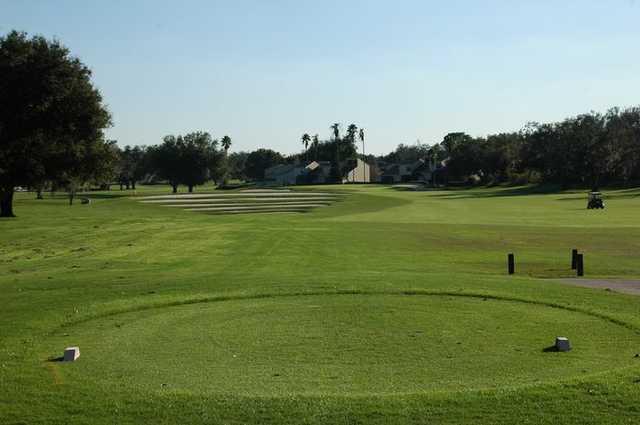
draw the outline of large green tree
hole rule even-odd
[[[178,144],[178,137],[171,135],[163,137],[163,143],[149,148],[149,154],[151,158],[152,167],[158,177],[168,182],[172,187],[173,193],[177,193],[178,187],[181,182],[181,158],[180,156],[181,150]]]
[[[194,132],[185,135],[182,139],[181,152],[181,182],[187,186],[189,193],[193,192],[194,186],[201,185],[210,179],[217,180],[223,177],[224,173],[221,170],[224,165],[223,154],[217,149],[218,141],[213,139],[208,132]],[[228,147],[231,143],[231,139],[229,138]]]
[[[227,168],[228,174],[232,179],[243,180],[247,179],[245,172],[245,167],[247,158],[249,153],[240,151],[242,152],[233,152],[228,155],[227,160]]]
[[[111,141],[106,143],[96,143],[76,153],[77,157],[73,160],[69,160],[69,165],[60,172],[55,181],[56,186],[64,187],[68,193],[69,199],[69,204],[72,205],[77,192],[83,189],[87,185],[91,185],[95,187],[105,187],[116,178],[116,173],[118,158],[117,146],[115,141]]]
[[[187,186],[190,194],[195,186],[203,184],[209,179],[216,180],[221,177],[222,154],[217,148],[218,141],[212,139],[208,132],[194,132],[181,136],[168,135],[164,137],[162,144],[156,147],[150,148],[153,167],[161,178],[166,180],[172,187],[173,193],[177,193],[178,185],[183,184]]]
[[[119,151],[118,172],[117,178],[120,186],[120,190],[123,190],[123,186],[135,190],[137,182],[143,179],[148,170],[148,165],[146,147],[142,146],[125,146],[125,148]]]
[[[249,153],[245,161],[245,173],[248,178],[254,180],[260,180],[264,179],[264,174],[266,169],[283,162],[284,160],[281,154],[269,149],[259,149],[250,153]]]
[[[414,145],[410,145],[402,143],[397,146],[395,150],[384,156],[380,159],[386,162],[392,163],[415,162],[421,159],[427,158],[430,147],[429,145],[420,143],[418,140]]]
[[[101,161],[99,152],[105,153],[104,129],[110,125],[110,115],[103,103],[101,93],[91,84],[91,70],[75,57],[58,41],[51,41],[39,36],[29,37],[26,33],[13,31],[0,39],[0,217],[13,217],[13,195],[15,186],[36,186],[45,181],[79,181],[91,177],[87,171],[88,165],[95,161]]]

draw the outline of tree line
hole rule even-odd
[[[193,192],[194,187],[205,183],[210,180],[219,183],[225,183],[228,177],[228,151],[233,143],[231,137],[225,135],[221,140],[214,139],[208,132],[199,131],[177,136],[171,135],[165,136],[161,144],[147,147],[143,146],[126,146],[117,152],[118,160],[113,171],[121,190],[125,188],[135,190],[137,182],[144,181],[150,182],[161,181],[167,182],[172,188],[173,193],[177,193],[179,184],[187,186],[189,193]]]
[[[207,132],[196,132],[181,136],[165,136],[162,144],[155,146],[126,146],[117,152],[116,174],[120,189],[135,189],[137,182],[168,182],[176,193],[179,185],[186,185],[191,193],[195,186],[201,185],[208,181],[225,184],[230,179],[242,181],[255,181],[264,179],[266,169],[279,164],[304,163],[312,161],[327,161],[332,163],[331,176],[338,182],[349,170],[349,161],[357,157],[356,141],[364,143],[365,133],[354,124],[349,125],[345,134],[341,134],[341,125],[335,122],[330,128],[332,133],[329,139],[323,140],[317,135],[312,137],[305,133],[301,139],[305,149],[300,154],[284,155],[271,149],[260,148],[251,152],[228,152],[233,140],[228,135],[219,140],[214,140]]]
[[[366,155],[364,149],[364,132],[354,124],[348,125],[346,135],[341,136],[339,123],[331,126],[332,137],[326,141],[306,133],[300,138],[304,149],[301,153],[286,156],[272,150],[262,149],[250,153],[236,152],[229,157],[230,174],[236,179],[260,179],[264,177],[264,170],[272,165],[315,160],[333,162],[336,181],[349,170],[348,160],[361,157],[374,167],[387,163],[424,161],[432,166],[435,184],[546,184],[554,184],[563,187],[588,187],[594,190],[606,185],[632,185],[640,182],[640,107],[620,108],[615,107],[605,113],[591,112],[551,123],[529,122],[519,131],[494,134],[483,137],[474,137],[464,132],[450,132],[439,142],[431,144],[401,144],[387,155]],[[362,152],[358,153],[357,141],[362,141]],[[341,162],[340,169],[334,168]]]
[[[605,113],[591,112],[552,123],[528,123],[520,132],[504,133],[475,138],[463,133],[449,133],[442,142],[430,148],[429,156],[444,162],[443,167],[448,180],[475,182],[484,184],[499,183],[552,183],[565,187],[589,187],[594,190],[607,185],[627,185],[640,183],[640,107],[612,108]]]

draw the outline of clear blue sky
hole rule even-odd
[[[476,136],[519,129],[528,121],[551,121],[593,110],[603,111],[612,106],[640,105],[640,0],[434,1],[347,1],[263,0],[203,1],[120,0],[100,1],[0,0],[0,34],[15,29],[58,38],[94,70],[94,77],[115,119],[107,135],[123,144],[157,144],[163,135],[206,129],[216,137],[231,134],[235,151],[267,146],[288,153],[301,150],[300,135],[305,132],[328,137],[332,122],[355,123],[368,129],[368,152],[382,153],[392,150],[398,143],[439,142],[448,131],[465,131]]]

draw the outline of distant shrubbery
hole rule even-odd
[[[627,184],[640,181],[640,108],[621,109],[615,108],[603,114],[593,112],[555,123],[529,123],[520,132],[491,135],[485,138],[474,138],[463,133],[452,133],[447,135],[437,150],[440,158],[445,158],[448,179],[462,180],[474,175],[484,184],[507,182],[514,183],[554,183],[563,186],[590,186],[596,188],[601,185],[618,184]]]

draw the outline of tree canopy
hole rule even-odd
[[[284,158],[281,154],[270,149],[259,149],[248,154],[245,161],[245,173],[248,178],[254,180],[260,180],[264,179],[264,171],[268,168],[283,162]]]
[[[446,173],[450,180],[464,181],[471,178],[482,183],[499,183],[503,182],[520,183],[553,183],[563,187],[578,186],[588,186],[595,190],[602,184],[627,184],[640,181],[640,107],[623,109],[613,108],[605,113],[590,112],[553,123],[529,123],[519,132],[494,134],[486,137],[472,137],[465,133],[448,133],[440,144],[429,147],[429,153],[446,160]]]
[[[179,184],[187,185],[191,193],[195,186],[204,184],[207,180],[220,178],[219,166],[222,160],[222,152],[217,149],[218,141],[213,139],[208,132],[194,132],[182,136],[166,135],[161,145],[150,148],[151,161],[160,178],[167,180],[172,187],[175,194]]]
[[[26,33],[13,31],[0,39],[0,139],[0,216],[7,217],[13,216],[12,200],[14,188],[21,185],[30,186],[39,184],[46,180],[61,182],[81,181],[100,178],[99,173],[106,169],[99,165],[110,161],[112,151],[104,140],[103,130],[111,124],[111,117],[103,103],[101,93],[92,85],[90,69],[70,54],[69,50],[57,41],[51,41],[39,36],[29,37]]]
[[[136,146],[132,147],[127,145],[122,150],[118,150],[119,159],[117,169],[117,177],[121,190],[124,185],[128,189],[136,189],[136,183],[144,178],[147,173],[151,171],[148,162],[146,152],[146,147]]]

